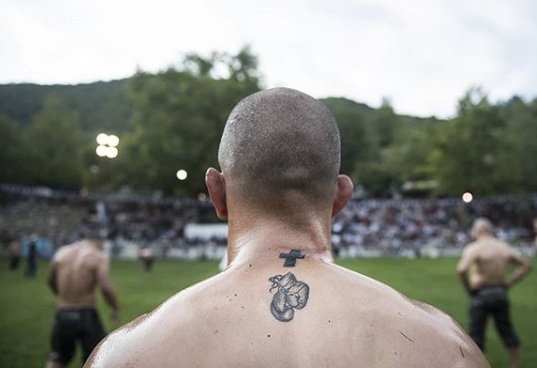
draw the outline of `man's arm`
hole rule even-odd
[[[506,282],[509,288],[513,286],[524,278],[530,271],[532,267],[528,260],[523,257],[517,252],[513,250],[510,259],[510,263],[515,264],[516,266],[515,272],[509,276]]]
[[[467,248],[463,251],[460,259],[457,266],[457,272],[464,287],[468,294],[470,295],[472,291],[469,283],[469,279],[468,275],[469,269],[473,261],[473,258]]]
[[[117,324],[119,321],[119,306],[115,292],[115,291],[111,282],[109,272],[109,264],[108,259],[103,257],[100,261],[97,268],[97,281],[100,288],[107,303],[112,309],[112,317]]]
[[[56,296],[58,294],[57,279],[57,267],[54,257],[50,263],[50,267],[47,279],[47,283],[49,287]]]

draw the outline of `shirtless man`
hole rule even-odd
[[[18,237],[14,237],[11,242],[10,245],[10,256],[9,267],[10,271],[14,272],[18,269],[20,261],[21,256],[20,241]]]
[[[477,240],[465,247],[457,267],[462,283],[471,297],[469,328],[469,333],[479,347],[484,351],[485,343],[484,339],[486,323],[489,314],[492,314],[498,331],[509,352],[512,368],[518,367],[518,352],[519,340],[513,328],[510,315],[507,290],[526,276],[532,265],[510,246],[494,237],[492,225],[488,219],[479,218],[474,221],[471,232],[472,237]],[[513,274],[508,274],[510,264],[518,266]]]
[[[537,258],[537,217],[533,219],[533,229],[535,236],[534,243],[535,241],[535,250],[534,254]]]
[[[219,160],[222,173],[211,167],[206,174],[206,183],[218,217],[228,220],[228,268],[218,275],[178,293],[155,310],[111,334],[92,354],[85,367],[364,367],[424,367],[490,367],[475,344],[452,319],[432,307],[411,301],[393,289],[369,278],[335,265],[331,255],[331,221],[351,197],[353,184],[347,176],[338,175],[340,164],[340,139],[336,122],[327,108],[316,100],[295,90],[277,88],[253,94],[242,101],[231,112],[220,143]]]
[[[117,325],[119,318],[119,308],[115,292],[109,277],[109,263],[107,258],[103,253],[103,240],[94,232],[87,236],[85,240],[69,245],[60,248],[53,257],[48,278],[48,283],[51,289],[57,297],[57,304],[58,308],[51,336],[51,343],[52,351],[47,362],[46,368],[61,367],[67,365],[74,355],[77,341],[81,343],[83,351],[83,361],[87,360],[93,349],[106,336],[95,306],[96,302],[96,286],[100,287],[106,301],[112,308],[112,317]]]
[[[150,246],[144,246],[140,249],[139,254],[139,258],[142,262],[144,271],[145,273],[149,273],[151,271],[154,260],[154,255],[152,250]]]

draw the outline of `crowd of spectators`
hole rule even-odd
[[[439,199],[414,199],[380,200],[369,199],[350,202],[333,221],[333,247],[344,256],[372,254],[419,256],[426,252],[437,254],[454,255],[458,254],[464,245],[471,241],[469,231],[472,221],[477,217],[488,217],[495,224],[496,234],[499,238],[519,247],[529,246],[533,240],[532,220],[537,214],[537,195],[522,197],[507,196],[486,198],[467,203],[455,198]]]
[[[112,255],[121,256],[125,244],[135,244],[138,248],[151,246],[157,256],[165,257],[175,249],[191,250],[199,247],[211,248],[225,246],[226,241],[221,232],[214,236],[190,236],[184,231],[188,224],[209,224],[218,222],[209,202],[203,201],[131,196],[92,196],[82,193],[56,191],[45,188],[34,188],[6,185],[0,185],[0,242],[4,251],[13,239],[20,239],[23,246],[37,236],[40,240],[40,250],[45,255],[49,255],[60,245],[67,244],[80,238],[87,222],[101,224],[104,233],[110,241]],[[477,199],[470,203],[464,203],[459,199],[399,199],[395,200],[363,199],[351,201],[333,221],[333,243],[336,254],[343,257],[378,255],[416,256],[437,254],[457,255],[465,244],[470,241],[468,231],[472,220],[479,216],[489,217],[496,226],[497,236],[517,246],[524,247],[533,242],[532,219],[537,216],[537,194],[523,197],[506,196]]]

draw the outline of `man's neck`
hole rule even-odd
[[[85,245],[89,247],[93,248],[97,250],[102,251],[104,246],[103,243],[104,242],[100,239],[87,239],[82,243]]]
[[[331,250],[331,220],[330,215],[323,219],[319,217],[301,218],[299,222],[283,218],[268,217],[261,218],[237,219],[229,218],[228,253],[229,261],[235,264],[249,262],[255,259],[264,262],[284,262],[286,259],[279,259],[281,254],[288,254],[292,249],[307,257],[324,261],[332,261]],[[300,254],[295,252],[287,257],[292,259],[294,254]]]
[[[476,240],[480,241],[484,241],[494,239],[494,236],[491,234],[487,233],[483,233],[478,235],[477,234]]]

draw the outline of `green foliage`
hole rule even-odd
[[[126,187],[138,192],[159,192],[166,195],[194,196],[205,191],[204,172],[208,166],[217,166],[217,151],[219,138],[230,110],[241,98],[262,88],[257,58],[247,46],[235,54],[216,52],[204,56],[192,53],[186,55],[179,65],[155,74],[140,71],[129,79],[70,86],[0,85],[0,123],[0,182],[77,188],[85,187],[93,191],[111,191]],[[537,138],[537,99],[528,103],[516,97],[504,103],[492,104],[480,89],[469,89],[460,101],[457,116],[448,120],[397,115],[387,99],[378,110],[344,98],[327,98],[322,100],[332,111],[340,127],[342,144],[342,161],[341,172],[351,176],[354,182],[372,196],[388,196],[401,191],[408,195],[457,195],[468,190],[477,195],[537,192]],[[95,136],[101,132],[120,135],[119,156],[114,160],[98,158],[95,154]],[[180,182],[174,175],[181,168],[189,173],[187,180]]]
[[[434,146],[433,145],[435,130],[437,126],[437,122],[430,120],[421,120],[413,119],[406,122],[402,120],[399,124],[399,132],[394,138],[393,142],[385,151],[385,159],[388,172],[393,172],[395,177],[402,182],[413,182],[430,179],[430,175],[427,163],[427,158]]]
[[[97,82],[89,84],[67,85],[51,85],[17,84],[0,85],[0,112],[6,115],[11,119],[23,126],[30,124],[35,114],[43,109],[47,96],[54,95],[61,99],[68,108],[78,113],[80,120],[80,125],[83,131],[94,133],[104,130],[109,130],[120,132],[128,130],[132,107],[126,98],[125,89],[127,80],[117,80],[108,82]]]
[[[82,158],[82,134],[80,129],[78,115],[66,107],[58,97],[51,95],[46,99],[44,109],[36,115],[31,123],[24,132],[23,139],[24,150],[22,154],[23,162],[22,166],[23,174],[28,184],[37,185],[49,185],[60,188],[78,188],[81,180],[81,171],[83,167]]]
[[[5,115],[0,115],[0,182],[9,183],[16,182],[19,175],[18,171],[21,165],[19,151],[21,142],[20,131],[20,127]]]
[[[501,108],[504,118],[507,122],[504,133],[498,149],[501,162],[505,168],[506,178],[509,179],[506,186],[510,192],[529,192],[537,190],[537,176],[533,174],[537,172],[537,98],[531,104],[526,104],[520,99],[515,97]]]
[[[470,191],[479,195],[495,194],[501,191],[505,183],[505,177],[501,166],[497,149],[503,138],[503,133],[506,123],[498,108],[489,104],[487,97],[479,90],[470,90],[460,102],[458,116],[450,122],[444,123],[437,137],[437,141],[430,156],[431,174],[439,182],[438,193],[443,194],[463,193],[465,191]]]
[[[130,83],[130,96],[133,102],[133,131],[127,138],[120,161],[125,177],[121,179],[135,188],[145,190],[159,190],[166,194],[193,195],[205,191],[204,173],[208,166],[217,166],[216,155],[220,137],[226,120],[233,106],[241,99],[259,89],[255,57],[246,49],[234,56],[213,53],[210,57],[204,58],[198,55],[187,55],[181,69],[172,68],[153,75],[141,72],[134,76]],[[186,181],[179,182],[175,175],[178,169],[184,169],[190,174]],[[228,75],[219,79],[212,75],[221,70],[226,70]]]
[[[393,142],[396,131],[398,123],[399,118],[395,113],[388,99],[383,99],[382,106],[377,110],[375,112],[373,119],[374,128],[377,136],[380,147],[383,148],[390,146]]]
[[[22,272],[12,273],[7,272],[7,259],[2,259],[4,268],[0,274],[0,283],[2,287],[2,300],[0,310],[0,368],[22,368],[43,366],[49,352],[49,336],[55,308],[53,295],[48,289],[45,281],[48,263],[40,262],[37,279],[24,279]],[[348,259],[337,262],[342,266],[379,280],[395,288],[411,298],[426,302],[444,311],[465,327],[467,319],[468,299],[455,274],[456,259],[424,259],[414,260],[392,259]],[[114,261],[111,268],[111,276],[117,292],[122,312],[122,324],[154,309],[173,294],[218,272],[218,262],[195,262],[157,261],[152,272],[148,274],[144,273],[140,262]],[[537,358],[537,320],[534,312],[537,301],[537,295],[534,291],[537,284],[537,273],[533,272],[511,291],[513,318],[522,342],[521,351],[521,367],[532,367]],[[487,357],[493,367],[508,366],[507,354],[490,322],[487,332]],[[110,311],[100,297],[98,305],[107,332],[114,328],[110,318]],[[70,367],[79,367],[79,355],[71,362]],[[535,260],[532,266],[537,267]]]
[[[335,117],[340,129],[341,142],[342,146],[341,151],[341,172],[350,176],[357,182],[358,178],[357,164],[363,162],[368,162],[379,153],[374,130],[371,124],[367,124],[367,119],[371,119],[374,111],[366,105],[357,104],[356,102],[342,98],[331,98],[323,100]]]

